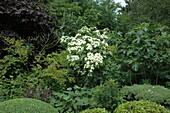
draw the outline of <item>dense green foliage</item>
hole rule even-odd
[[[12,0],[0,0],[0,102],[12,99],[21,98],[30,98],[39,100],[52,104],[60,113],[78,113],[84,110],[87,112],[113,112],[117,106],[127,101],[141,100],[140,99],[152,101],[162,105],[169,109],[170,102],[169,98],[170,78],[170,32],[169,14],[170,10],[169,6],[170,4],[169,0],[124,0],[127,4],[123,7],[115,0]],[[138,112],[145,112],[142,106],[143,104],[133,108],[140,108]],[[151,85],[133,85],[135,84],[153,84]],[[156,110],[154,109],[149,108],[146,110]],[[146,103],[142,101],[141,103]],[[165,109],[161,107],[160,109]]]
[[[168,0],[149,0],[151,1],[145,0],[125,0],[127,4],[126,6],[122,8],[122,12],[120,24],[123,28],[129,28],[133,26],[135,26],[143,22],[166,25],[166,26],[170,27],[170,23],[169,14],[170,8],[169,10],[170,1]],[[127,26],[122,26],[125,24]]]
[[[55,52],[47,55],[47,57],[43,58],[45,59],[40,61],[40,62],[42,61],[42,65],[43,63],[46,67],[43,70],[44,73],[48,80],[48,78],[50,78],[48,82],[52,88],[55,88],[52,90],[61,90],[66,88],[66,86],[69,82],[73,82],[74,80],[74,76],[70,75],[69,72],[68,65],[68,61],[66,60],[67,54],[67,52],[65,51],[63,51],[59,54]]]
[[[117,5],[114,1],[108,0],[95,1],[87,0],[63,0],[57,1],[59,0],[53,0],[53,1],[48,3],[48,6],[53,8],[47,10],[47,12],[55,18],[53,21],[54,26],[55,25],[54,30],[55,28],[55,34],[57,34],[57,36],[61,36],[63,34],[71,35],[75,35],[75,34],[78,30],[84,26],[92,27],[96,27],[100,29],[108,28],[112,29],[112,30],[116,28],[116,10],[118,7],[118,3]]]
[[[96,107],[105,108],[109,111],[113,111],[117,106],[123,102],[123,97],[120,91],[119,92],[119,88],[118,83],[113,80],[108,80],[110,81],[107,81],[102,85],[95,87],[92,91],[91,105],[96,108]]]
[[[75,86],[72,88],[67,88],[67,91],[60,92],[54,92],[50,102],[58,111],[65,112],[75,112],[77,113],[90,107],[91,105],[91,108],[96,108],[100,107],[101,108],[105,108],[109,111],[113,111],[118,105],[124,102],[122,94],[119,89],[118,83],[113,80],[108,80],[110,81],[106,81],[104,84],[102,84],[91,89],[78,87],[79,86]]]
[[[75,79],[68,74],[68,73],[66,57],[66,52],[63,52],[59,54],[57,53],[52,53],[45,57],[44,55],[40,54],[36,56],[32,57],[33,51],[33,46],[29,45],[25,45],[22,41],[18,40],[6,38],[4,38],[9,47],[4,50],[7,51],[8,55],[4,56],[0,61],[0,85],[1,89],[0,96],[0,101],[4,100],[18,97],[22,97],[26,89],[26,87],[32,88],[38,90],[37,88],[38,86],[43,87],[47,86],[49,89],[49,87],[54,90],[61,90],[65,89],[67,84]],[[38,92],[39,97],[36,97],[38,99],[46,101],[48,97],[48,93],[44,99],[39,96],[40,91],[39,94]],[[33,64],[30,64],[30,60],[32,60]],[[24,95],[27,97],[29,95]],[[34,96],[30,96],[34,98],[35,98]]]
[[[166,80],[168,83],[169,77],[169,71],[170,63],[169,58],[170,52],[169,54],[170,46],[169,47],[170,39],[170,35],[167,27],[158,25],[154,25],[146,23],[142,23],[137,27],[135,27],[129,30],[124,36],[119,33],[115,32],[111,33],[112,38],[110,42],[110,44],[117,45],[117,53],[113,55],[113,57],[109,59],[110,61],[105,65],[111,67],[107,70],[106,74],[113,74],[115,79],[123,83],[128,84],[138,83],[143,82],[140,80],[148,80],[150,83],[155,84],[165,84]]]
[[[162,106],[153,102],[146,101],[142,101],[143,100],[139,101],[131,101],[120,105],[115,109],[114,113],[170,113],[170,111],[167,110]]]
[[[126,100],[138,100],[142,99],[143,100],[152,101],[168,107],[169,105],[170,107],[170,90],[162,86],[146,85],[146,84],[144,85],[140,85],[126,86],[121,89],[121,90],[124,94],[126,98]]]
[[[90,102],[91,92],[90,90],[86,88],[82,88],[77,86],[72,87],[74,88],[67,88],[67,90],[60,93],[58,92],[54,92],[53,94],[53,98],[51,98],[51,102],[50,103],[55,107],[56,107],[57,110],[63,113],[78,113],[83,110],[89,107],[90,106]]]
[[[64,0],[58,1],[59,0],[54,0],[54,1],[49,3],[48,5],[51,7],[52,7],[52,9],[48,9],[47,12],[51,15],[52,15],[54,19],[53,18],[53,23],[55,27],[53,28],[55,33],[55,35],[60,37],[64,34],[70,35],[70,34],[72,35],[76,33],[78,29],[79,29],[83,26],[83,22],[84,23],[82,19],[81,12],[82,9],[79,5],[78,7],[78,3],[74,2],[73,3],[69,3]]]
[[[163,27],[158,25],[158,26],[151,25],[151,24],[144,23],[139,25],[139,27],[134,28],[127,33],[126,33],[120,48],[120,53],[123,54],[125,66],[127,66],[128,70],[131,70],[132,74],[132,80],[135,76],[136,81],[138,81],[142,79],[148,79],[151,83],[156,84],[160,83],[160,79],[165,79],[169,80],[169,69],[170,65],[169,61],[170,51],[169,53],[170,47],[169,45],[170,41],[170,34],[168,34],[167,28],[163,26]]]
[[[108,111],[103,108],[96,108],[94,109],[87,109],[79,113],[108,113]]]
[[[143,83],[147,81],[152,84],[162,84],[168,86],[169,76],[169,68],[170,64],[169,57],[169,53],[170,45],[169,47],[170,39],[170,35],[168,31],[168,27],[159,25],[155,25],[147,23],[142,23],[137,27],[131,28],[127,33],[123,34],[120,32],[112,31],[107,34],[110,39],[108,40],[109,48],[108,48],[112,54],[112,55],[108,56],[105,62],[105,67],[103,68],[103,72],[104,76],[110,79],[116,79],[120,83],[123,85],[138,83]]]
[[[15,99],[2,102],[0,102],[0,113],[58,113],[58,111],[53,107],[49,104],[46,103],[39,100],[25,98],[21,98],[19,99]]]

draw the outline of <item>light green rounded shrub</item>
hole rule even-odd
[[[79,113],[110,113],[106,110],[104,109],[106,108],[97,108],[93,109],[87,109]]]
[[[0,113],[58,113],[58,112],[54,107],[47,103],[43,102],[42,101],[28,98],[22,98],[18,99],[14,99],[2,102],[0,102]]]
[[[169,107],[170,105],[170,89],[165,88],[164,86],[154,85],[148,85],[146,84],[142,85],[138,85],[137,84],[130,86],[126,86],[121,89],[121,91],[122,91],[124,95],[126,100],[130,101],[137,100],[143,100],[155,102],[164,106]]]
[[[169,111],[165,108],[163,107],[165,106],[162,106],[153,102],[140,100],[141,101],[132,101],[119,105],[114,111],[114,113],[170,113],[170,111]]]

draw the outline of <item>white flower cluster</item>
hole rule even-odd
[[[96,68],[100,66],[100,64],[102,64],[104,59],[106,56],[106,49],[108,45],[106,41],[107,37],[108,38],[106,34],[105,36],[105,32],[102,33],[98,30],[90,28],[84,27],[83,28],[79,30],[77,35],[74,37],[63,36],[61,39],[61,43],[63,43],[67,44],[67,51],[69,52],[69,56],[68,54],[67,59],[71,62],[77,61],[76,62],[76,64],[79,65],[80,69],[85,71],[88,73],[92,73],[94,70]],[[89,75],[91,74],[87,74]]]
[[[80,59],[78,55],[70,55],[72,56],[67,55],[67,59],[69,59],[71,61],[75,61]]]
[[[99,53],[94,53],[96,54],[91,53],[87,53],[87,57],[85,57],[86,64],[85,62],[84,68],[88,68],[89,70],[89,72],[94,72],[92,71],[96,68],[93,68],[98,66],[98,65],[103,63],[103,56]]]

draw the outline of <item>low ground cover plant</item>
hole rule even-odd
[[[56,109],[62,113],[78,113],[83,110],[89,107],[90,107],[91,90],[86,88],[83,88],[78,86],[74,86],[74,87],[67,88],[67,90],[66,91],[58,92],[53,92],[53,94],[50,100],[50,104],[54,106]]]

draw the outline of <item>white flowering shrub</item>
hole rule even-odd
[[[108,31],[107,29],[101,30],[100,31],[95,28],[91,28],[83,27],[83,28],[79,30],[75,37],[63,36],[61,39],[61,43],[66,44],[69,55],[67,57],[68,61],[70,61],[70,63],[78,73],[82,75],[93,76],[94,74],[94,70],[100,67],[103,63],[108,53],[107,50],[108,45],[107,42],[108,36],[106,35]]]

